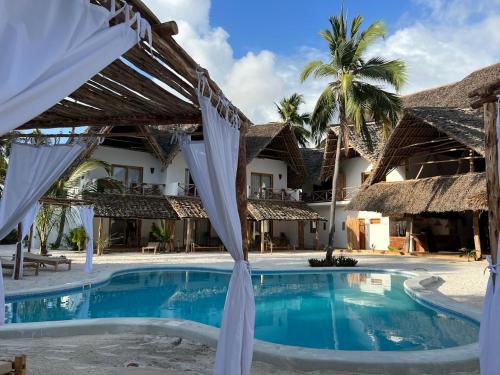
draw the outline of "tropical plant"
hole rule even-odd
[[[97,249],[97,255],[103,255],[104,251],[104,249],[108,246],[109,242],[109,238],[108,238],[104,236],[100,238],[99,237],[96,241]]]
[[[72,244],[74,244],[74,248],[75,248],[75,246],[78,251],[82,251],[83,248],[85,244],[87,237],[85,229],[81,226],[79,226],[71,229],[69,234],[71,239]]]
[[[391,87],[398,91],[406,81],[405,64],[400,60],[387,60],[381,57],[366,58],[367,48],[386,34],[386,28],[383,22],[377,21],[361,32],[363,17],[357,15],[349,25],[343,7],[340,14],[329,18],[331,28],[319,33],[327,43],[329,50],[329,62],[317,60],[309,62],[301,73],[301,82],[312,76],[316,79],[329,79],[328,83],[320,95],[311,116],[312,136],[318,143],[327,130],[330,122],[337,118],[340,122],[332,184],[332,198],[329,239],[326,257],[330,259],[333,252],[336,194],[341,147],[343,143],[345,152],[348,152],[348,124],[352,123],[357,133],[361,135],[370,148],[372,145],[371,138],[366,122],[371,120],[381,125],[386,137],[391,128],[396,125],[398,114],[402,108],[402,101],[398,95],[384,89],[381,85]]]
[[[47,248],[47,242],[50,234],[54,227],[59,223],[61,215],[61,208],[50,205],[45,205],[44,203],[41,207],[37,215],[35,220],[36,228],[40,242],[40,254],[45,255],[48,253]]]
[[[167,228],[163,222],[161,222],[159,226],[154,222],[153,222],[151,230],[151,237],[156,240],[160,242],[160,248],[163,249],[165,248],[165,245],[171,241],[172,237],[170,230]]]
[[[478,252],[474,249],[461,248],[459,251],[461,252],[460,257],[465,256],[467,256],[467,261],[470,262],[470,259],[478,260],[476,257],[477,253]]]
[[[358,260],[354,258],[346,257],[343,255],[338,256],[333,256],[332,258],[318,259],[312,258],[308,260],[311,267],[354,267],[358,264]]]
[[[299,113],[299,106],[304,103],[303,96],[295,93],[288,97],[283,98],[279,103],[275,103],[278,112],[280,116],[281,120],[291,125],[293,131],[298,142],[301,147],[307,147],[311,134],[309,130],[304,126],[310,123],[310,113]]]
[[[100,168],[104,169],[108,177],[104,177],[108,180],[111,173],[111,165],[105,162],[93,159],[88,159],[80,164],[69,173],[62,177],[53,184],[46,194],[48,196],[63,198],[67,198],[70,193],[77,188],[80,180],[84,176],[89,172]],[[62,207],[58,228],[58,234],[53,247],[59,248],[63,239],[64,229],[69,211],[68,212],[68,207]],[[85,193],[85,189],[92,189],[91,183],[83,187],[82,193]],[[117,185],[121,184],[115,180]]]

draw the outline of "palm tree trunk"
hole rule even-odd
[[[55,242],[54,245],[55,248],[59,248],[61,244],[64,233],[64,229],[66,220],[66,207],[62,207],[61,210],[61,215],[58,230],[58,234]]]
[[[331,261],[334,248],[335,226],[336,200],[336,195],[338,179],[339,171],[339,165],[341,149],[341,146],[343,138],[343,127],[341,124],[340,128],[337,141],[334,171],[332,178],[332,193],[330,215],[330,221],[328,243],[326,258],[329,261]]]

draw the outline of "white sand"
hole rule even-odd
[[[71,338],[55,338],[12,340],[1,340],[0,351],[4,356],[23,352],[28,354],[30,374],[121,374],[128,363],[133,362],[143,366],[170,369],[179,374],[210,374],[214,356],[214,350],[200,344],[174,338],[147,336],[131,334],[127,335],[88,336],[78,337],[78,344]],[[14,281],[7,277],[4,279],[6,291],[10,292],[62,285],[73,282],[82,282],[99,279],[115,270],[139,266],[169,264],[199,266],[232,267],[232,260],[228,254],[214,253],[143,254],[135,253],[112,254],[94,258],[94,271],[89,275],[83,272],[84,253],[71,252],[53,252],[54,256],[61,254],[71,257],[74,261],[73,270],[55,272],[48,270],[41,271],[38,277],[27,275],[22,281]],[[484,273],[485,262],[468,262],[464,259],[446,259],[377,255],[353,254],[359,261],[359,266],[387,269],[431,272],[445,280],[438,288],[440,292],[463,303],[477,308],[481,307],[488,275]],[[311,257],[321,257],[324,253],[314,252],[285,252],[272,254],[251,254],[250,260],[254,269],[287,269],[307,266],[307,259]],[[255,362],[253,366],[253,374],[301,374],[303,373],[277,368],[267,364]],[[14,247],[2,246],[0,250],[0,255],[7,256],[12,254]],[[337,372],[312,372],[309,374],[344,374]]]

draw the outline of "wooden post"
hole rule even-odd
[[[413,242],[411,236],[411,235],[413,231],[413,218],[411,215],[407,215],[409,216],[406,216],[406,225],[405,244],[405,250],[410,253],[413,252]]]
[[[186,244],[185,249],[186,253],[191,251],[192,241],[192,219],[189,219],[188,217],[187,221],[186,240]]]
[[[263,253],[264,253],[265,249],[265,222],[266,221],[262,220],[260,222],[260,252]]]
[[[472,211],[473,226],[474,244],[476,253],[475,254],[475,259],[477,260],[481,259],[482,255],[480,236],[479,223],[479,212],[477,211]]]
[[[495,265],[498,263],[497,254],[498,238],[500,231],[500,187],[498,165],[498,159],[499,151],[497,148],[497,137],[500,135],[496,134],[496,102],[485,103],[483,107],[484,111],[485,130],[486,134],[485,141],[486,146],[485,153],[488,201],[489,215],[489,232],[492,263]],[[493,274],[493,280],[495,283],[495,274]]]
[[[13,367],[14,371],[14,375],[26,375],[26,355],[19,355],[21,356],[16,356],[14,360]]]
[[[301,221],[298,221],[298,245],[299,249],[303,250],[305,247],[304,234],[304,230],[305,224],[303,220],[299,220]]]
[[[318,220],[316,220],[316,224],[315,239],[315,249],[318,250],[320,249],[320,233],[319,229],[320,225],[320,221]]]
[[[28,246],[27,251],[30,253],[31,252],[33,236],[33,223],[30,228],[29,235]]]
[[[101,217],[99,218],[98,237],[98,250],[97,254],[98,256],[103,255],[104,249],[103,244],[101,243],[103,235],[103,217]]]
[[[14,279],[19,281],[20,277],[21,262],[22,250],[22,239],[23,241],[22,234],[22,223],[20,222],[17,229],[18,231],[18,238],[16,254],[15,262],[15,266]]]
[[[242,121],[240,128],[240,140],[239,145],[238,166],[236,180],[236,190],[238,210],[240,219],[242,238],[244,260],[248,260],[247,221],[247,200],[246,177],[246,169],[247,165],[246,154],[246,135],[249,124]]]

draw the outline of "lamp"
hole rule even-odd
[[[279,174],[278,176],[280,181],[282,178],[282,174]]]
[[[150,168],[151,174],[155,174],[154,173],[155,168],[153,167]]]

